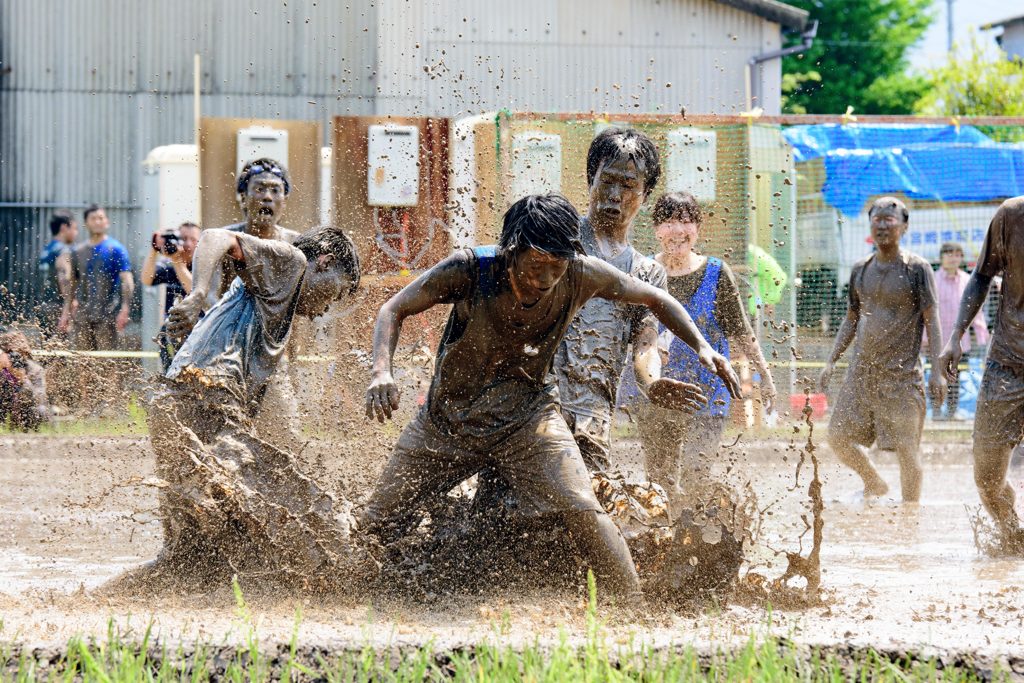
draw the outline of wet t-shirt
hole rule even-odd
[[[559,397],[562,407],[572,412],[605,420],[611,419],[615,397],[626,359],[628,348],[647,323],[656,328],[656,322],[647,307],[594,298],[584,305],[571,323],[555,359],[555,370],[558,380]],[[620,254],[606,258],[598,247],[593,229],[585,217],[581,224],[581,239],[588,255],[602,260],[616,268],[654,286],[664,289],[667,278],[663,266],[629,246]]]
[[[79,319],[91,322],[112,321],[117,316],[121,303],[120,273],[131,271],[129,255],[125,247],[115,239],[108,237],[96,245],[87,242],[77,247],[73,252],[72,261],[73,275],[77,284],[75,295],[79,305],[78,312]]]
[[[572,318],[593,292],[587,290],[588,257],[581,257],[571,260],[567,271],[546,297],[529,307],[520,305],[511,289],[506,261],[500,253],[482,260],[470,249],[457,253],[436,267],[454,269],[455,282],[445,299],[453,305],[439,348],[427,406],[432,421],[443,432],[466,439],[469,446],[484,447],[495,445],[527,423],[536,412],[557,400],[557,389],[550,371],[555,352]]]
[[[935,305],[936,297],[933,271],[928,262],[918,255],[901,250],[897,259],[891,263],[878,263],[875,253],[853,265],[849,289],[849,309],[859,314],[850,372],[883,372],[887,377],[914,376],[919,378],[921,374],[920,352],[924,327],[924,311]]]
[[[267,381],[274,372],[285,350],[307,261],[301,251],[283,241],[265,240],[242,233],[237,235],[245,261],[237,263],[237,276],[223,296],[209,309],[190,334],[176,355],[167,373],[168,378],[175,379],[189,368],[201,370],[204,377],[231,392],[252,411],[256,409],[265,389]]]
[[[727,264],[723,262],[715,296],[715,319],[728,339],[751,339],[754,334],[743,308],[734,274]],[[708,265],[706,260],[704,264],[692,273],[667,277],[667,291],[679,302],[689,302],[696,293],[706,274]]]
[[[1004,202],[993,217],[984,240],[976,267],[977,272],[988,277],[1002,276],[1001,296],[989,353],[989,358],[1005,366],[1024,369],[1024,197],[1015,197]]]
[[[211,293],[218,297],[224,293],[239,274],[239,267],[233,259],[225,258],[222,262],[219,277],[219,282],[211,288]],[[292,244],[300,237],[300,233],[280,226],[275,226],[275,233],[272,239]],[[234,233],[245,234],[246,223],[240,223],[224,227],[223,229]]]

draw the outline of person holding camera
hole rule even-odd
[[[184,222],[175,230],[157,232],[153,234],[151,242],[152,247],[143,264],[140,276],[142,283],[147,286],[166,285],[166,290],[163,311],[164,318],[177,301],[192,291],[192,258],[200,237],[201,229],[196,223]],[[174,355],[175,347],[166,334],[165,326],[162,325],[157,340],[159,344],[162,367],[165,373]]]

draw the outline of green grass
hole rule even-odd
[[[124,414],[106,418],[95,417],[85,418],[60,418],[42,426],[37,430],[29,433],[43,436],[110,437],[140,437],[148,435],[145,406],[133,395],[128,401]],[[16,435],[26,433],[19,430],[11,429],[8,424],[0,424],[0,435]]]
[[[57,659],[40,663],[33,653],[16,650],[0,638],[0,681],[23,682],[40,680],[114,683],[124,681],[198,681],[219,680],[257,682],[310,680],[335,681],[644,681],[982,681],[978,671],[964,667],[944,667],[937,660],[886,656],[870,649],[850,652],[798,648],[792,642],[767,635],[752,635],[743,647],[699,653],[691,647],[657,651],[634,643],[614,648],[608,645],[605,627],[598,615],[593,579],[583,644],[572,644],[564,633],[557,645],[516,647],[486,641],[465,649],[441,651],[431,645],[395,650],[370,647],[327,654],[315,648],[303,649],[297,644],[301,613],[297,610],[290,642],[270,649],[261,642],[240,589],[234,584],[239,622],[239,641],[233,646],[200,644],[188,650],[158,645],[150,627],[138,638],[121,632],[110,622],[105,640],[72,639]],[[998,670],[987,673],[993,680],[1007,680],[1009,676]]]

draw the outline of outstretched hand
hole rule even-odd
[[[198,321],[203,309],[204,297],[194,291],[172,307],[168,314],[166,328],[168,333],[172,338],[183,339],[190,333]]]
[[[694,384],[686,383],[673,379],[663,377],[652,382],[647,389],[647,395],[652,404],[665,408],[690,413],[697,411],[706,405],[708,401],[707,396],[703,394],[700,387]]]
[[[722,355],[714,351],[710,347],[706,347],[698,353],[699,362],[706,368],[710,370],[723,380],[732,398],[739,399],[742,397],[741,390],[741,385],[738,377],[730,365],[729,360]]]
[[[400,392],[390,372],[376,374],[366,392],[366,417],[371,419],[375,418],[382,423],[391,418],[393,413],[399,406]]]

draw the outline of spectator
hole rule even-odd
[[[27,338],[21,332],[5,332],[0,335],[0,423],[25,431],[38,429],[40,425],[49,421],[51,413],[47,397],[45,375],[45,371],[33,358]]]
[[[51,240],[41,253],[38,263],[41,289],[41,300],[38,312],[38,321],[43,337],[48,340],[56,336],[64,303],[70,292],[71,255],[73,251],[73,246],[78,234],[78,223],[69,211],[60,210],[55,212],[50,221]]]
[[[940,268],[935,277],[939,311],[939,319],[943,342],[949,339],[955,325],[962,295],[971,276],[961,269],[964,257],[962,245],[948,241],[940,247]],[[947,396],[945,420],[963,419],[957,415],[959,403],[959,379],[950,382]],[[976,351],[983,353],[988,341],[989,333],[982,313],[980,310],[972,322],[971,327],[975,332]],[[968,353],[971,349],[970,335],[965,334],[960,340],[961,352]],[[941,405],[932,401],[933,419],[943,419]]]
[[[128,252],[120,242],[108,236],[109,220],[103,208],[93,204],[84,211],[84,220],[89,233],[89,241],[75,248],[71,261],[70,295],[66,300],[59,327],[65,331],[73,323],[75,347],[82,350],[110,350],[116,347],[118,335],[128,324],[134,285]]]
[[[141,268],[140,279],[143,285],[148,286],[166,285],[165,300],[163,310],[164,322],[167,314],[176,302],[192,291],[192,263],[194,251],[199,240],[201,230],[199,226],[190,222],[184,222],[174,231],[154,232],[151,242],[152,247]],[[166,372],[174,355],[175,346],[166,334],[165,326],[162,324],[158,337],[162,371]]]

